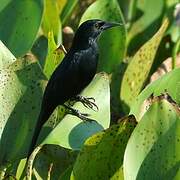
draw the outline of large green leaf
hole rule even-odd
[[[125,26],[119,26],[121,27],[116,27],[103,33],[102,36],[99,41],[100,51],[99,67],[98,70],[101,71],[105,71],[109,73],[113,72],[113,71],[118,64],[123,60],[125,54],[126,48],[126,33]],[[122,14],[117,1],[115,0],[110,0],[112,1],[106,0],[98,0],[95,2],[86,10],[81,19],[81,23],[89,19],[100,19],[113,22],[118,22],[122,23],[124,22]]]
[[[59,145],[66,148],[79,150],[83,144],[86,139],[93,134],[104,129],[109,127],[110,121],[110,99],[109,80],[107,75],[103,73],[99,73],[90,84],[82,93],[83,96],[91,97],[95,98],[97,106],[99,107],[99,111],[97,112],[94,111],[85,107],[80,103],[79,102],[74,105],[73,108],[77,109],[81,112],[82,112],[90,114],[90,118],[95,120],[98,122],[84,122],[80,119],[75,116],[67,114],[63,119],[49,134],[42,143],[43,144],[54,144]]]
[[[130,113],[131,114],[135,115],[138,122],[140,120],[144,112],[144,110],[148,104],[145,100],[153,94],[156,96],[157,96],[166,91],[167,92],[170,94],[174,101],[180,105],[180,68],[177,68],[163,76],[157,80],[148,85],[139,95],[132,104],[131,108]]]
[[[28,56],[23,59],[18,60],[6,68],[3,68],[0,72],[0,134],[0,165],[2,166],[14,162],[15,160],[19,160],[25,156],[28,149],[31,138],[33,132],[32,130],[35,125],[36,120],[38,116],[41,101],[45,78],[37,62],[33,58]]]
[[[1,1],[1,6],[5,6],[4,7],[0,12],[0,38],[15,56],[18,57],[24,55],[32,46],[37,34],[41,21],[43,10],[43,0],[15,0],[17,1],[11,0],[12,1],[8,3],[5,1]]]
[[[129,138],[136,124],[135,120],[133,116],[129,116],[122,120],[121,124],[111,126],[110,128],[102,132],[96,134],[91,137],[85,142],[84,146],[77,159],[74,166],[71,179],[84,179],[88,180],[92,179],[94,180],[115,179],[113,180],[119,179],[123,179],[123,175],[122,168],[124,152]]]
[[[79,152],[78,151],[74,151],[60,147],[56,145],[45,145],[47,146],[43,146],[43,148],[39,154],[37,156],[34,163],[33,170],[33,175],[32,179],[36,178],[37,179],[48,179],[48,174],[50,177],[50,179],[69,180],[70,178],[71,173],[72,169],[72,163],[73,165],[75,161]],[[26,174],[21,172],[24,168],[25,163],[24,160],[22,160],[18,167],[16,178],[19,179],[24,179],[24,178]]]
[[[52,166],[51,172],[50,175],[51,179],[59,179],[60,175],[71,165],[74,163],[77,156],[77,152],[73,152],[70,150],[65,149],[61,147],[52,145],[48,145],[44,147],[42,152],[39,154],[38,155],[35,161],[34,167],[34,171],[36,171],[36,174],[35,174],[37,177],[37,173],[42,179],[47,179],[48,174],[50,166]]]
[[[50,31],[53,32],[53,33],[55,37],[56,42],[61,43],[62,43],[61,24],[59,16],[59,10],[57,1],[53,0],[45,0],[45,5],[43,17],[42,23],[42,27],[43,31],[47,38]]]
[[[13,54],[12,55],[8,48],[6,47],[5,46],[2,42],[1,40],[0,43],[0,70],[7,67],[15,61],[16,59]]]
[[[130,138],[125,152],[124,161],[124,176],[126,180],[139,180],[144,179],[148,180],[157,179],[165,179],[169,180],[171,179],[176,180],[180,179],[180,112],[178,106],[172,102],[171,98],[166,95],[162,95],[156,98],[152,98],[152,104],[148,110],[142,118],[133,132]]]
[[[135,19],[133,20],[138,19],[134,22],[133,22],[130,30],[128,34],[128,54],[132,55],[135,51],[146,42],[158,29],[160,27],[164,11],[165,5],[165,1],[163,0],[138,0],[136,4],[136,16],[132,17]]]
[[[166,19],[157,33],[145,44],[141,47],[132,59],[129,64],[124,74],[122,82],[120,95],[121,99],[126,105],[131,106],[132,102],[137,96],[140,92],[148,77],[154,58],[160,42],[167,28],[168,24],[168,20]]]

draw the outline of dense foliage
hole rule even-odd
[[[27,175],[27,179],[95,180],[116,179],[122,180],[167,179],[180,179],[180,71],[180,0],[89,0],[85,1],[79,0],[0,0],[0,179],[24,179]],[[100,56],[97,74],[89,86],[83,91],[82,95],[95,98],[99,108],[98,112],[86,108],[80,103],[76,103],[72,106],[82,112],[88,113],[98,122],[84,122],[77,117],[68,114],[63,107],[58,107],[43,127],[38,141],[39,145],[27,165],[26,158],[40,108],[43,92],[49,78],[54,70],[61,61],[65,55],[62,44],[68,52],[75,32],[79,25],[88,19],[99,19],[120,23],[124,25],[103,33],[99,40]]]

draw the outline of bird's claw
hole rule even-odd
[[[83,122],[88,122],[86,121],[91,122],[96,122],[96,120],[95,120],[87,117],[91,115],[87,113],[80,113],[77,109],[76,111],[75,109],[76,113],[75,112],[76,116],[80,118]]]
[[[87,113],[86,113],[82,113],[80,114],[87,117],[91,115]]]
[[[90,100],[88,101],[92,101],[95,102],[95,98],[91,97],[85,97],[81,96],[84,98]]]
[[[78,117],[84,122],[88,121],[89,122],[94,122],[92,121],[96,122],[96,120],[88,118],[89,115],[90,117],[90,114],[86,113],[82,113],[77,110],[78,109],[73,109],[73,108],[68,106],[64,104],[64,107],[70,110],[70,112],[69,113]]]
[[[89,118],[86,116],[83,115],[85,114],[79,114],[79,118],[84,122],[96,122],[96,120]]]
[[[89,108],[95,111],[98,111],[99,109],[97,105],[95,103],[95,99],[92,97],[86,97],[78,95],[77,97],[78,101],[79,101],[87,108]]]

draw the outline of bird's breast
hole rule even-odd
[[[90,50],[89,51],[85,57],[83,57],[80,63],[80,71],[81,75],[86,76],[94,76],[96,72],[97,68],[98,60],[98,54],[95,50],[94,52],[92,49]]]

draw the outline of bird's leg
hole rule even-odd
[[[67,101],[67,105],[68,107],[73,106],[75,102],[74,99],[69,99],[71,100]]]
[[[80,102],[86,107],[91,109],[95,111],[98,111],[99,109],[97,105],[95,103],[95,99],[92,97],[86,97],[79,95],[76,96],[72,99]]]
[[[91,121],[96,121],[96,120],[88,118],[89,117],[86,117],[90,115],[86,113],[81,113],[76,109],[71,108],[73,107],[69,107],[69,106],[64,104],[63,106],[69,110],[69,113],[80,118],[81,120],[86,121],[93,122]]]

